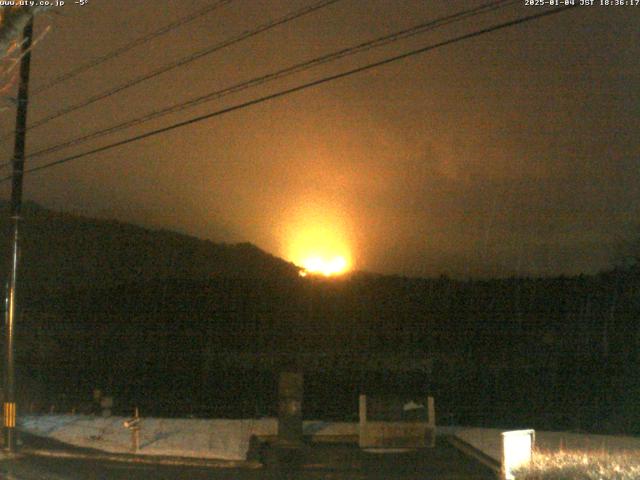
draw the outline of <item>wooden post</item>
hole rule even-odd
[[[134,453],[138,451],[140,447],[140,436],[141,422],[138,407],[135,407],[134,415],[131,419],[124,421],[124,427],[131,431],[131,448]]]
[[[366,423],[367,419],[367,402],[366,395],[360,393],[359,398],[359,416],[360,424]]]
[[[132,430],[133,437],[132,439],[133,451],[136,452],[139,450],[140,444],[140,420],[138,407],[135,407],[135,411],[134,418],[137,421]]]
[[[133,428],[132,429],[132,451],[136,453],[139,449],[139,444],[140,436],[139,427],[135,427]]]
[[[367,419],[367,396],[364,394],[359,394],[359,422],[358,443],[360,447],[363,447],[364,443],[363,439],[365,434]]]
[[[428,424],[428,428],[430,436],[429,444],[431,447],[435,447],[436,437],[436,426],[435,403],[433,396],[427,396],[427,412],[428,418],[427,420]]]

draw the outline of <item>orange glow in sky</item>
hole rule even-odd
[[[345,273],[348,269],[348,263],[344,256],[336,256],[332,258],[314,256],[306,259],[301,262],[301,266],[305,269],[300,274],[305,277],[307,273],[318,274],[329,276],[339,275]]]
[[[301,214],[298,221],[294,221],[288,226],[286,257],[301,268],[301,275],[314,274],[328,276],[335,276],[343,274],[353,269],[353,260],[348,238],[343,223],[334,218],[320,218],[318,213],[306,215]]]

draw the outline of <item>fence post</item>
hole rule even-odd
[[[428,417],[427,419],[428,427],[427,427],[430,435],[429,446],[435,447],[436,439],[436,425],[435,402],[433,396],[427,396],[427,413]]]
[[[358,445],[362,448],[365,444],[364,440],[366,432],[367,426],[367,396],[364,394],[359,394],[359,422],[358,441]]]
[[[132,430],[133,437],[132,440],[133,451],[136,452],[139,450],[140,442],[140,423],[139,412],[138,407],[135,407],[135,413],[134,418],[136,422]]]
[[[134,416],[130,419],[124,421],[124,427],[130,430],[131,434],[132,450],[134,453],[138,451],[140,447],[140,436],[141,422],[138,407],[135,407]]]

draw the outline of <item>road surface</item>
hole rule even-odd
[[[16,459],[0,461],[0,478],[8,480],[175,480],[308,480],[419,480],[485,480],[496,479],[491,471],[460,453],[453,447],[442,441],[434,448],[407,453],[377,454],[363,452],[351,445],[314,445],[304,452],[300,468],[295,470],[275,467],[248,469],[207,468],[170,465],[145,464],[90,458],[76,459],[25,454]]]

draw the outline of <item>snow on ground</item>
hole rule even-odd
[[[231,460],[246,460],[251,435],[275,435],[277,431],[277,420],[272,418],[235,420],[211,419],[173,419],[143,418],[141,421],[139,454]],[[79,447],[86,447],[113,453],[131,453],[132,440],[130,431],[124,427],[125,417],[101,417],[81,415],[32,415],[20,417],[19,428],[31,434],[47,437]],[[318,436],[328,435],[350,435],[357,434],[357,424],[341,423],[314,422],[304,422],[304,434]]]
[[[139,454],[229,460],[246,460],[251,435],[264,436],[277,434],[277,420],[273,418],[234,420],[212,419],[177,419],[143,418],[141,424]],[[122,425],[126,419],[122,417],[102,417],[79,415],[32,415],[19,418],[19,428],[31,434],[47,437],[76,446],[96,449],[111,453],[131,453],[131,432]],[[536,447],[545,450],[589,450],[614,452],[634,450],[640,454],[640,438],[582,434],[559,432],[536,431]],[[438,435],[453,435],[500,463],[502,455],[501,433],[505,430],[482,428],[450,427],[438,427]],[[358,435],[358,423],[306,421],[303,428],[305,434],[316,437]]]
[[[566,451],[577,450],[584,452],[592,451],[605,452],[623,452],[634,451],[640,454],[640,438],[633,437],[598,435],[592,435],[562,432],[535,431],[535,444],[537,449],[549,451],[557,451],[562,450]],[[456,437],[497,461],[501,463],[502,453],[502,443],[501,433],[506,430],[483,428],[456,428],[450,430]]]

